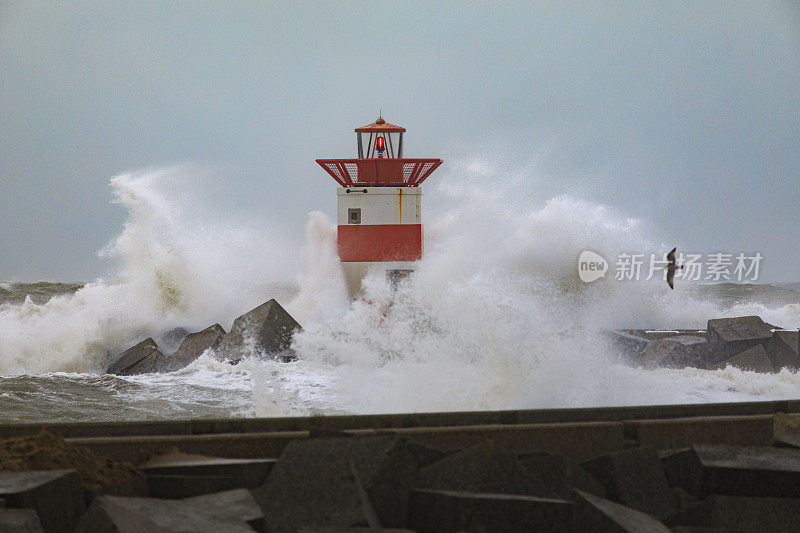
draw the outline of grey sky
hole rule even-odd
[[[110,268],[94,254],[121,229],[125,212],[110,203],[109,177],[128,170],[186,162],[217,169],[214,192],[220,211],[263,213],[285,232],[300,238],[309,210],[335,211],[334,183],[313,163],[316,157],[354,157],[353,128],[374,119],[379,106],[387,120],[408,127],[407,155],[457,160],[487,151],[504,153],[510,169],[533,168],[528,186],[545,198],[563,192],[611,206],[626,215],[644,219],[658,237],[696,252],[762,252],[764,281],[800,280],[800,2],[759,2],[383,2],[31,2],[0,2],[0,279],[91,279]]]

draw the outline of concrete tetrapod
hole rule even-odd
[[[153,372],[156,371],[163,354],[152,338],[148,338],[120,354],[116,360],[108,366],[107,373],[121,375],[133,375]]]
[[[224,329],[218,324],[214,324],[204,330],[186,335],[176,352],[166,359],[162,367],[162,371],[169,372],[175,371],[185,367],[203,354],[208,349],[215,349],[220,343],[225,335]]]
[[[573,518],[573,503],[568,501],[530,496],[438,490],[417,489],[411,492],[408,523],[411,528],[419,533],[456,533],[464,531],[517,533],[538,532],[557,532],[570,531]]]
[[[96,497],[76,528],[77,533],[155,532],[190,532],[201,533],[266,531],[263,514],[249,492],[243,488],[231,491],[223,492],[179,500],[162,500],[150,498],[134,498],[110,496]]]
[[[286,361],[294,359],[294,355],[288,352],[294,332],[300,329],[300,325],[272,298],[267,302],[246,313],[235,320],[230,331],[222,340],[216,350],[220,356],[232,362],[236,362],[247,356],[270,356]]]
[[[605,486],[609,498],[627,506],[660,518],[668,516],[671,512],[669,486],[658,456],[654,449],[649,447],[642,447],[629,449],[599,457],[581,464],[581,466]]]
[[[766,344],[772,336],[772,329],[770,325],[765,323],[759,316],[745,316],[741,317],[716,319],[709,320],[707,324],[707,338],[709,353],[709,365],[714,365],[760,344]]]
[[[84,495],[77,472],[73,470],[52,470],[49,471],[0,472],[0,496],[5,500],[7,508],[21,508],[32,509],[36,511],[46,532],[71,532],[86,509]]]
[[[582,491],[575,491],[577,496],[575,510],[574,533],[593,533],[597,532],[620,533],[670,533],[670,529],[654,517],[645,513]]]
[[[414,457],[406,448],[403,440],[390,435],[358,438],[323,438],[291,441],[287,445],[262,486],[253,490],[253,494],[263,510],[271,531],[291,531],[304,526],[369,526],[402,527],[405,523],[408,494],[414,483],[417,471]]]

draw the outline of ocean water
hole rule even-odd
[[[198,182],[184,169],[164,169],[119,175],[110,181],[118,203],[129,213],[125,225],[100,253],[118,266],[113,276],[84,283],[0,283],[0,422],[167,419],[234,416],[238,417],[349,413],[374,413],[719,402],[795,398],[800,395],[800,374],[788,371],[767,375],[735,370],[662,369],[648,370],[627,366],[600,333],[608,328],[703,328],[709,318],[757,314],[778,327],[797,328],[800,323],[800,284],[707,284],[678,281],[673,292],[662,280],[618,281],[611,276],[586,284],[578,278],[577,257],[588,248],[609,258],[621,253],[665,252],[672,246],[652,241],[641,223],[601,205],[565,195],[535,201],[499,184],[486,191],[487,166],[473,163],[459,165],[424,187],[435,208],[425,207],[425,256],[412,276],[394,291],[377,271],[365,280],[365,298],[353,300],[347,296],[335,249],[335,223],[321,212],[310,213],[302,243],[271,232],[270,225],[215,218],[213,211],[187,199],[185,190]],[[166,334],[178,326],[194,332],[218,321],[227,331],[236,317],[274,296],[304,327],[293,339],[298,361],[286,364],[247,355],[237,366],[219,361],[210,352],[179,372],[128,377],[109,376],[102,373],[114,355],[151,335],[167,353],[174,348]]]

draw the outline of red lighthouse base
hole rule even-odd
[[[341,262],[374,262],[415,261],[422,258],[422,224],[386,224],[384,225],[338,225],[338,254]]]

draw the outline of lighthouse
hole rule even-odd
[[[403,140],[405,128],[388,123],[380,116],[375,122],[355,129],[358,157],[354,159],[316,159],[317,163],[338,183],[337,236],[337,248],[350,294],[355,295],[361,291],[361,281],[371,268],[380,268],[390,274],[404,273],[413,270],[413,262],[423,258],[423,232],[421,214],[422,183],[443,163],[441,159],[403,158]]]

